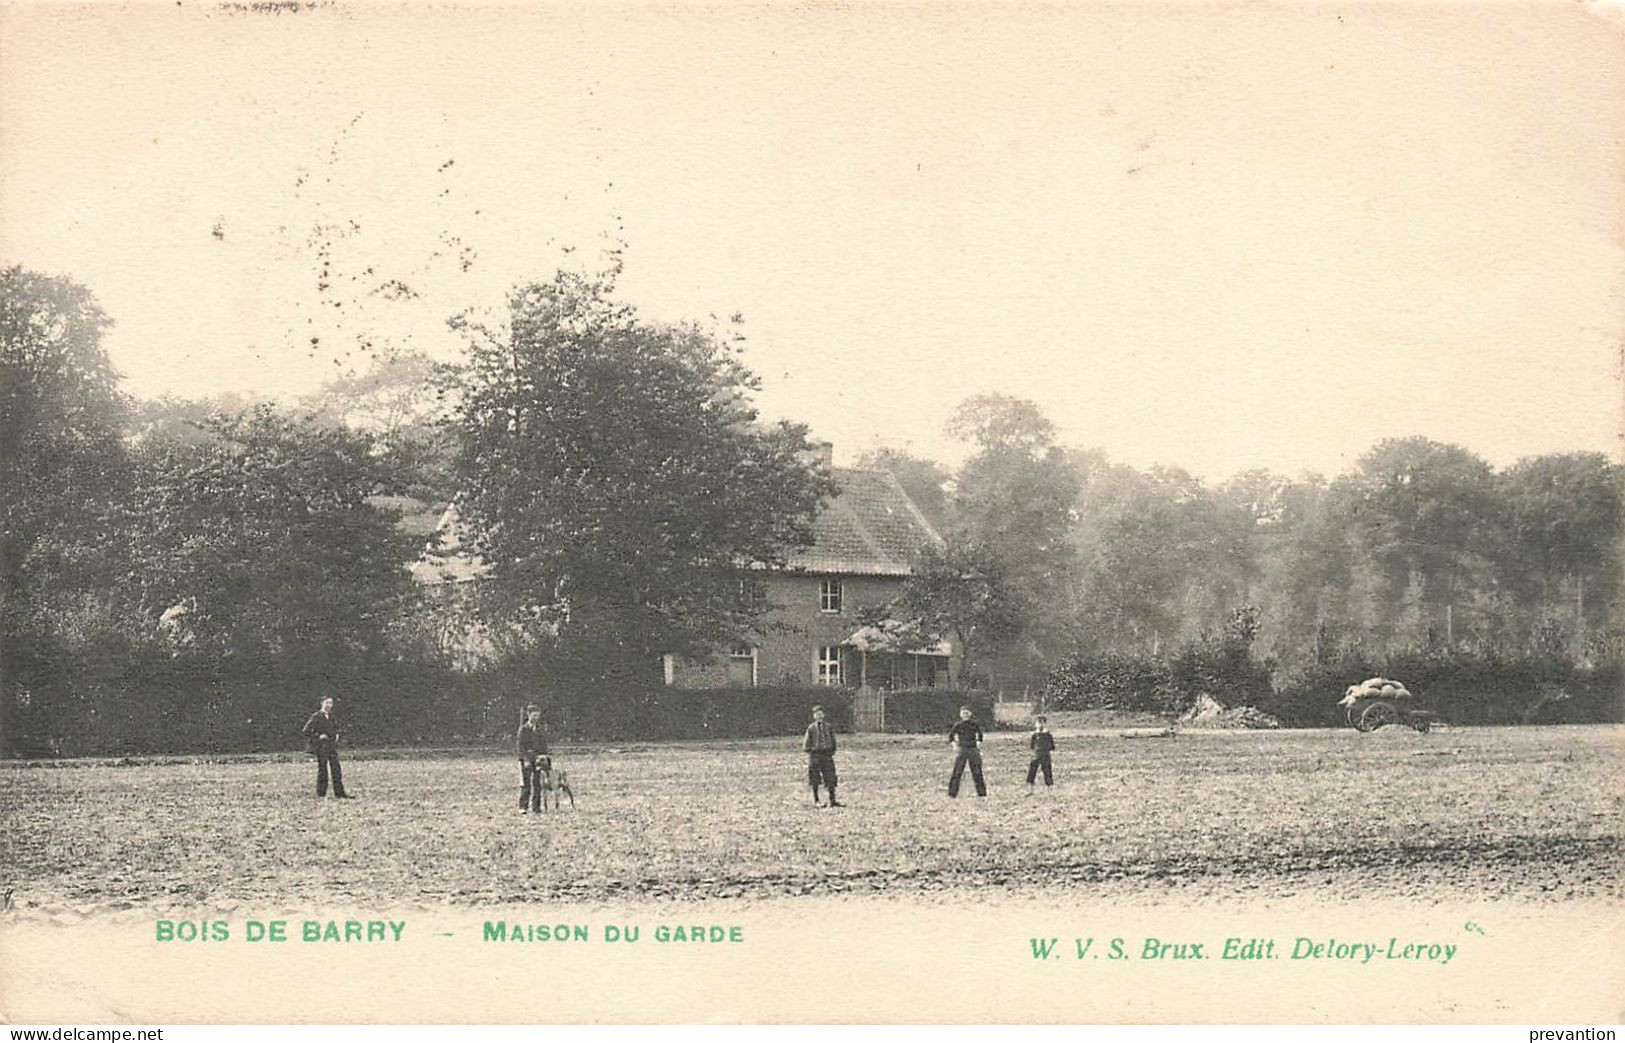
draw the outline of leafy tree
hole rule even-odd
[[[139,401],[133,404],[127,426],[128,440],[137,445],[148,443],[194,443],[215,441],[219,437],[211,425],[216,418],[234,416],[252,409],[258,402],[251,394],[225,392],[194,399],[184,399],[166,395],[154,400]]]
[[[1356,471],[1340,483],[1356,541],[1381,581],[1379,595],[1391,606],[1400,606],[1410,588],[1421,613],[1424,633],[1411,635],[1411,640],[1425,640],[1427,628],[1452,639],[1458,624],[1454,611],[1471,601],[1473,592],[1491,583],[1490,566],[1499,522],[1492,470],[1486,462],[1463,448],[1414,437],[1382,441],[1360,459]]]
[[[65,278],[40,275],[15,266],[0,271],[0,447],[0,481],[5,489],[3,541],[0,545],[0,568],[8,597],[21,595],[29,570],[50,564],[30,557],[55,553],[40,545],[43,539],[59,551],[69,540],[96,538],[103,524],[108,493],[121,477],[124,460],[120,438],[127,405],[114,369],[100,341],[112,322],[85,288]]]
[[[1553,607],[1561,595],[1571,600],[1576,627],[1605,623],[1618,586],[1621,527],[1621,484],[1625,471],[1599,453],[1570,453],[1522,459],[1498,479],[1498,492],[1505,509],[1506,539],[1503,555],[1508,578],[1520,591],[1526,604],[1531,602],[1543,611]]]
[[[18,733],[16,716],[22,703],[60,696],[65,689],[64,672],[72,660],[105,644],[102,638],[129,625],[115,585],[121,573],[117,505],[122,501],[128,468],[119,433],[128,405],[101,340],[111,323],[88,290],[67,278],[43,275],[14,266],[0,271],[0,727],[9,746]]]
[[[1080,621],[1093,643],[1114,649],[1157,651],[1176,639],[1193,640],[1219,628],[1231,610],[1246,599],[1253,571],[1251,542],[1257,522],[1250,507],[1214,494],[1186,472],[1158,467],[1144,473],[1125,467],[1095,467],[1083,493],[1072,537],[1079,557],[1084,599]]]
[[[395,529],[393,513],[376,505],[373,495],[395,481],[386,461],[374,452],[371,437],[288,415],[263,404],[238,417],[217,417],[204,423],[214,438],[202,441],[154,442],[142,446],[140,479],[129,502],[136,582],[142,615],[178,648],[225,658],[284,657],[285,661],[329,666],[341,660],[381,655],[388,619],[410,587],[406,567],[413,545]]]
[[[990,682],[997,683],[997,668],[982,657],[1008,648],[1021,636],[1025,611],[1018,592],[1005,573],[1005,557],[989,546],[958,533],[947,538],[943,546],[926,548],[914,559],[912,573],[899,600],[901,611],[919,622],[928,635],[949,637],[959,662],[958,676],[967,681],[985,674]]]
[[[1283,520],[1294,483],[1286,477],[1261,469],[1254,469],[1235,475],[1219,489],[1218,495],[1224,506],[1242,513],[1254,528],[1263,529],[1279,524]]]
[[[1054,425],[1034,402],[999,393],[985,393],[969,397],[960,403],[946,425],[946,431],[950,436],[978,447],[982,453],[995,455],[1010,453],[1029,457],[1051,446],[1055,433]]]
[[[942,563],[927,558],[905,598],[921,610],[934,598],[942,602],[935,616],[952,631],[960,634],[967,661],[961,675],[971,677],[970,652],[981,656],[985,673],[1001,668],[1011,682],[1042,676],[1045,662],[1069,642],[1074,570],[1069,535],[1078,493],[1077,479],[1064,451],[1050,443],[1055,429],[1034,403],[1002,395],[978,395],[964,401],[947,424],[948,433],[971,441],[976,450],[956,474],[950,503],[949,554]],[[946,589],[956,578],[964,589],[956,593]]]
[[[1351,535],[1351,521],[1344,502],[1319,475],[1310,475],[1279,490],[1274,521],[1255,530],[1254,554],[1262,612],[1259,642],[1265,655],[1298,670],[1336,657],[1355,636],[1356,560]]]
[[[512,291],[504,327],[459,320],[469,338],[469,356],[454,390],[460,511],[491,570],[476,589],[488,620],[526,631],[577,674],[654,676],[661,653],[702,656],[754,628],[761,607],[736,597],[739,568],[782,561],[785,548],[810,543],[813,513],[834,487],[812,464],[804,426],[761,424],[749,398],[759,381],[741,362],[739,340],[693,326],[661,327],[640,321],[633,308],[611,298],[617,266],[599,277],[560,271],[551,282],[526,284]]]

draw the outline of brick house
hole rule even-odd
[[[956,667],[947,642],[918,648],[860,620],[860,609],[885,607],[900,595],[918,551],[942,540],[890,472],[831,467],[839,491],[814,519],[814,544],[788,552],[784,567],[746,570],[739,581],[739,595],[765,607],[758,633],[751,641],[722,652],[706,663],[666,655],[662,663],[666,685],[687,688],[829,685],[882,688],[925,687],[954,683]],[[462,526],[454,505],[437,515],[424,504],[412,504],[407,520],[429,543],[411,570],[414,580],[451,604],[462,585],[477,581],[488,566],[464,548]],[[482,626],[464,629],[451,617],[439,643],[461,664],[470,668],[497,659],[496,646]],[[819,450],[827,466],[830,448],[825,443]]]
[[[840,685],[884,688],[949,685],[954,664],[947,643],[914,649],[887,639],[884,632],[859,621],[860,608],[884,608],[901,593],[916,553],[941,539],[890,472],[831,468],[839,492],[815,518],[813,545],[791,551],[783,567],[748,571],[740,582],[741,595],[767,605],[759,635],[707,662],[691,662],[671,655],[663,658],[666,684],[679,687]]]

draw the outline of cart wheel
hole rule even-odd
[[[1358,726],[1359,730],[1363,732],[1369,732],[1386,725],[1391,725],[1397,723],[1399,717],[1398,712],[1392,705],[1387,703],[1378,702],[1368,705],[1361,715]]]

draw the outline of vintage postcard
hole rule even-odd
[[[1625,18],[1617,5],[1582,3],[353,3],[342,1],[79,3],[0,4],[0,595],[0,1018],[12,1024],[655,1023],[1523,1023],[1571,1032],[1621,1021],[1625,993],[1621,349],[1625,341]]]

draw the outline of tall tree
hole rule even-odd
[[[1055,433],[1055,427],[1035,402],[1000,393],[982,393],[962,400],[946,423],[945,430],[952,437],[976,447],[983,455],[1008,453],[1031,457],[1051,447]]]
[[[1608,620],[1620,573],[1622,483],[1625,471],[1599,453],[1573,453],[1524,458],[1498,478],[1498,495],[1505,507],[1506,529],[1503,556],[1509,580],[1518,588],[1525,603],[1547,612],[1562,601],[1571,607],[1577,633]]]
[[[1291,670],[1333,657],[1365,636],[1356,623],[1359,593],[1356,575],[1360,565],[1351,536],[1351,519],[1345,501],[1321,476],[1311,474],[1269,492],[1269,521],[1256,528],[1253,549],[1262,611],[1259,640],[1263,654]]]
[[[120,432],[128,406],[101,341],[111,322],[87,289],[68,279],[37,274],[14,266],[0,271],[0,487],[5,488],[3,534],[0,538],[0,570],[8,596],[21,594],[31,555],[45,553],[41,539],[56,546],[80,536],[93,538],[103,522],[110,486],[118,480],[124,462]]]
[[[1021,593],[1004,573],[1005,557],[995,548],[962,533],[953,533],[939,546],[926,547],[916,559],[900,600],[900,608],[930,634],[948,638],[959,661],[958,676],[969,681],[984,679],[997,683],[997,670],[983,658],[1009,648],[1021,637],[1028,607],[1021,603]]]
[[[1411,641],[1429,637],[1452,639],[1474,620],[1456,618],[1459,612],[1477,599],[1473,596],[1493,581],[1490,566],[1499,520],[1491,466],[1466,449],[1417,437],[1383,440],[1360,459],[1356,471],[1340,483],[1357,541],[1382,580],[1382,595],[1391,607],[1403,603],[1408,589],[1419,607],[1421,633],[1409,635]]]
[[[1033,402],[1004,395],[988,394],[971,397],[960,405],[947,424],[949,434],[970,442],[975,451],[956,474],[950,503],[950,568],[929,573],[935,586],[957,574],[969,589],[946,603],[976,610],[971,618],[951,621],[958,630],[977,633],[985,672],[993,672],[996,659],[1012,684],[1041,676],[1045,663],[1068,644],[1074,603],[1073,558],[1068,538],[1078,494],[1077,477],[1064,451],[1052,444],[1054,427]],[[912,604],[927,600],[926,584],[914,583],[907,597]],[[962,674],[975,673],[968,662]]]
[[[140,455],[141,478],[129,502],[140,607],[152,625],[178,645],[216,656],[324,664],[381,654],[386,622],[410,587],[406,568],[413,542],[395,529],[393,513],[377,505],[373,495],[394,483],[386,460],[375,453],[371,437],[260,406],[238,417],[218,417],[206,422],[212,439],[144,443]]]
[[[459,323],[469,336],[469,357],[455,392],[460,511],[491,570],[475,591],[489,619],[529,632],[580,673],[652,677],[662,653],[703,655],[750,632],[761,609],[736,595],[739,568],[782,561],[785,548],[810,543],[812,517],[833,485],[812,464],[804,426],[762,424],[749,400],[759,381],[742,363],[738,341],[694,326],[662,327],[641,322],[631,306],[613,300],[614,268],[600,277],[560,271],[551,281],[520,286],[511,293],[504,327]]]
[[[1156,468],[1144,473],[1125,467],[1095,467],[1084,489],[1072,537],[1079,557],[1085,599],[1081,614],[1086,632],[1095,643],[1122,650],[1161,650],[1166,644],[1214,633],[1246,599],[1253,570],[1249,543],[1257,523],[1250,507],[1214,493],[1192,476],[1178,469]]]
[[[20,702],[62,694],[64,665],[124,621],[112,591],[121,570],[117,521],[128,470],[119,431],[128,406],[101,339],[112,323],[88,290],[68,278],[43,275],[14,266],[0,271],[0,732],[13,736]]]

